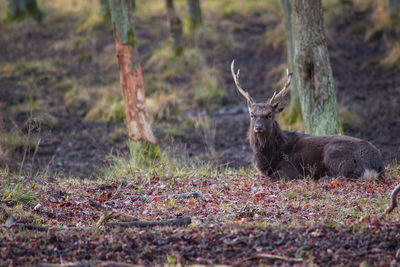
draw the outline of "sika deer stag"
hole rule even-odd
[[[359,139],[347,136],[330,135],[328,136],[315,136],[307,135],[295,132],[282,131],[278,123],[274,117],[284,109],[286,102],[283,98],[289,91],[291,81],[292,73],[287,73],[287,80],[285,86],[279,93],[275,93],[266,103],[255,103],[249,93],[242,89],[239,82],[239,70],[235,74],[234,67],[234,61],[232,61],[231,68],[232,73],[237,89],[247,101],[249,111],[251,120],[248,135],[251,147],[254,153],[254,159],[256,168],[264,175],[273,178],[277,178],[286,177],[292,179],[311,176],[317,179],[324,176],[341,176],[352,178],[364,177],[362,178],[375,177],[384,173],[384,166],[381,154],[377,148],[369,142]]]

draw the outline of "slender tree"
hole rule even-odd
[[[286,32],[287,38],[287,52],[289,67],[292,72],[294,69],[294,46],[292,26],[292,5],[290,0],[281,0],[282,6],[284,11],[285,23]],[[301,113],[301,110],[298,90],[297,85],[297,81],[296,77],[292,77],[290,103],[291,116],[290,117],[291,122],[295,121]]]
[[[200,0],[187,0],[187,4],[190,20],[190,28],[193,30],[197,29],[202,23],[202,14],[200,4]]]
[[[102,15],[104,19],[109,19],[111,14],[110,13],[109,1],[107,0],[100,0],[101,10]],[[136,0],[131,0],[132,4],[132,10],[135,11],[136,7]]]
[[[175,54],[179,56],[180,55],[182,54],[184,49],[183,30],[182,22],[177,13],[175,9],[173,0],[166,0],[166,4],[168,21],[170,32],[172,37],[174,41],[174,46]]]
[[[295,0],[290,2],[293,4],[293,17],[294,57],[294,72],[297,82],[305,129],[307,133],[317,135],[338,134],[339,130],[336,95],[334,81],[327,48],[323,22],[322,4],[320,0]]]
[[[149,144],[156,144],[156,139],[149,124],[145,101],[145,90],[143,80],[141,65],[139,61],[137,49],[137,41],[134,28],[132,22],[132,2],[129,0],[109,0],[110,10],[114,34],[116,49],[116,55],[118,59],[123,98],[124,99],[126,119],[129,137],[134,141]]]
[[[24,19],[28,17],[32,17],[39,21],[41,21],[43,17],[43,13],[42,12],[39,8],[37,3],[36,0],[8,0],[8,6],[6,18],[6,21],[11,21],[20,20]]]
[[[391,19],[395,19],[399,17],[400,5],[400,1],[398,0],[389,0],[388,4],[389,14]]]

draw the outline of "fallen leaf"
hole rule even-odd
[[[32,248],[36,247],[37,243],[36,241],[32,241],[29,247]]]

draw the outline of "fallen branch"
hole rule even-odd
[[[99,226],[108,220],[114,218],[119,218],[120,220],[129,221],[135,221],[138,219],[137,218],[133,216],[123,212],[118,211],[110,207],[105,206],[103,205],[99,202],[90,198],[89,197],[89,201],[90,205],[98,210],[103,211],[103,215],[100,218],[96,224]]]
[[[191,218],[189,217],[183,217],[181,218],[171,219],[167,220],[157,221],[142,221],[122,222],[118,222],[106,223],[106,226],[111,226],[132,227],[144,227],[165,226],[185,226],[191,224]]]
[[[171,198],[179,198],[186,199],[191,197],[196,198],[205,198],[204,195],[198,192],[189,192],[187,193],[183,193],[174,195],[164,196],[145,196],[137,195],[135,196],[138,200],[146,202],[151,202],[156,198],[160,198],[162,202],[163,201],[164,201]]]
[[[305,261],[301,258],[293,258],[282,256],[270,254],[262,253],[258,254],[256,254],[245,259],[243,260],[245,261],[257,259],[263,258],[261,259],[279,260],[287,261],[292,262],[301,262]]]
[[[397,195],[400,191],[400,184],[398,185],[397,185],[391,194],[391,203],[390,205],[385,212],[385,214],[390,214],[398,205],[397,206],[397,201],[396,199]]]
[[[94,266],[101,267],[105,266],[124,267],[133,267],[144,266],[142,265],[138,265],[125,263],[121,263],[112,261],[84,261],[80,262],[74,262],[57,264],[47,263],[42,263],[36,266],[41,267],[79,267]]]
[[[1,225],[0,226],[0,227],[9,228],[16,226],[18,227],[25,228],[31,230],[46,231],[51,227],[47,226],[41,226],[19,222],[12,216],[9,216],[5,223]]]

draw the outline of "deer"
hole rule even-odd
[[[283,111],[286,105],[285,97],[289,91],[293,73],[287,72],[286,82],[282,90],[275,92],[271,98],[263,103],[256,103],[247,91],[242,88],[239,82],[240,69],[235,73],[233,60],[231,66],[232,75],[238,92],[246,99],[250,118],[250,124],[248,132],[248,139],[254,155],[254,164],[256,168],[262,175],[275,179],[287,178],[292,179],[311,177],[318,179],[325,176],[334,177],[343,177],[352,179],[381,177],[385,170],[382,156],[379,150],[370,142],[353,137],[337,135],[315,136],[292,131],[281,130],[280,126],[276,119],[277,114]]]

